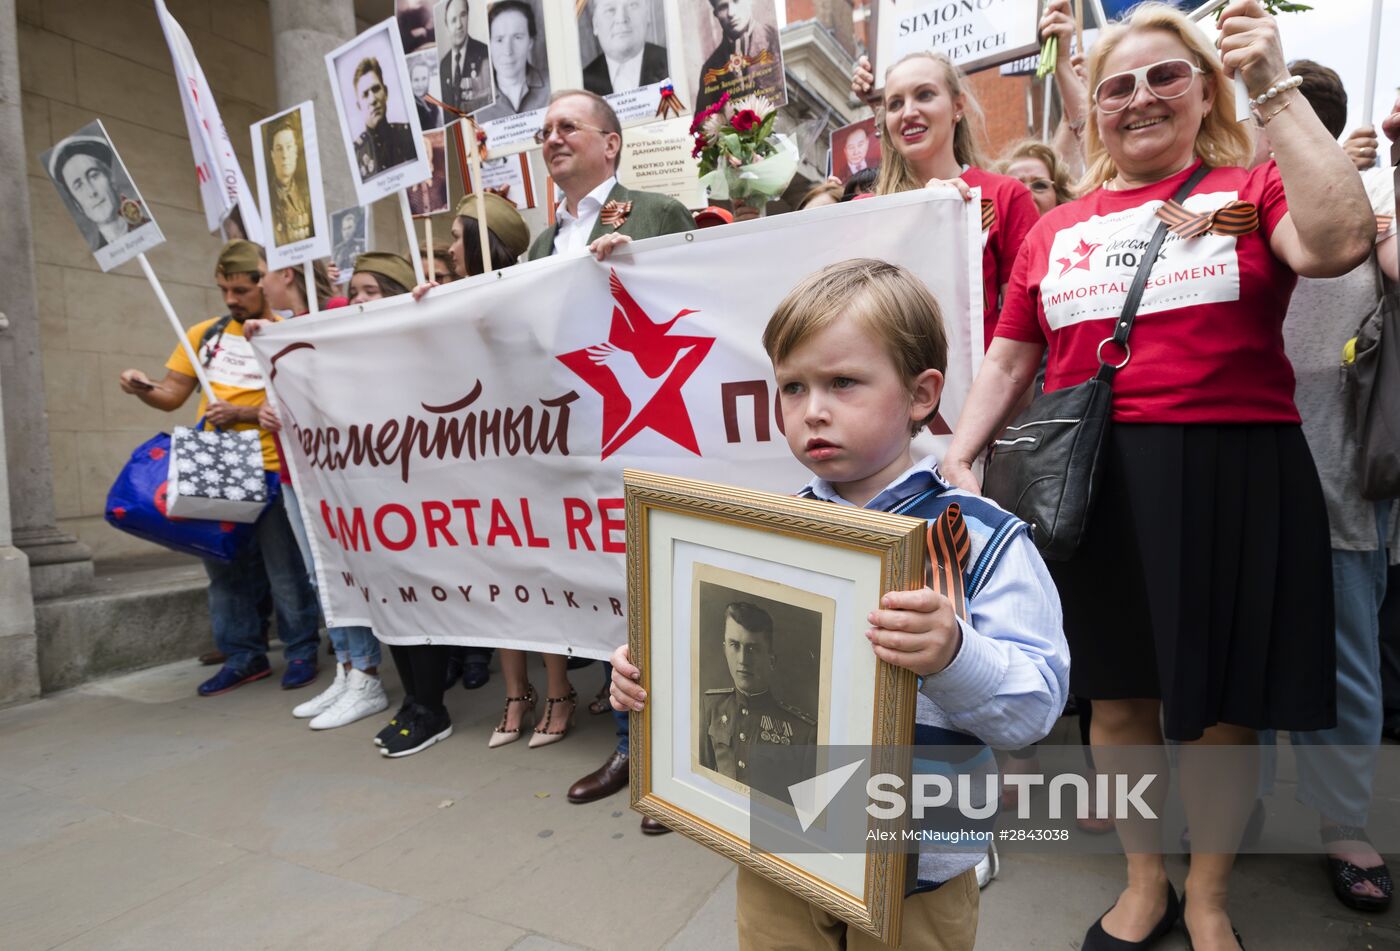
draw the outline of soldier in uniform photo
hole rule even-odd
[[[353,84],[356,102],[365,122],[365,129],[354,142],[355,161],[363,181],[368,181],[387,170],[417,159],[411,128],[407,123],[391,123],[387,118],[388,88],[384,82],[383,71],[377,58],[367,56],[357,65],[353,75]]]
[[[301,158],[302,148],[301,134],[291,115],[263,133],[268,144],[268,167],[271,173],[271,212],[275,245],[280,247],[313,237],[312,206],[306,174]]]
[[[775,664],[772,617],[754,603],[740,601],[728,604],[724,611],[724,652],[733,686],[706,690],[701,699],[699,725],[699,764],[745,785],[752,785],[751,762],[776,746],[809,747],[816,743],[817,722],[807,714],[774,696],[771,687]],[[780,796],[784,790],[762,790]]]
[[[139,202],[119,192],[114,171],[117,165],[114,151],[106,141],[98,136],[74,135],[53,149],[49,162],[49,173],[81,216],[79,224],[91,250],[98,250],[150,221]]]
[[[469,7],[467,0],[446,0],[440,7],[442,14],[442,27],[438,40],[440,53],[439,66],[443,102],[460,112],[471,113],[493,103],[489,49],[486,44],[468,35]]]
[[[722,32],[721,41],[702,66],[697,89],[695,110],[699,112],[718,101],[725,91],[732,97],[758,93],[780,101],[783,93],[783,80],[779,36],[773,24],[754,22],[754,5],[757,0],[709,0],[711,10]]]
[[[360,223],[362,219],[357,209],[349,209],[339,214],[338,221],[338,233],[333,246],[331,258],[346,281],[353,270],[355,258],[367,251],[365,236],[360,234]]]

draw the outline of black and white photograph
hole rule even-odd
[[[391,17],[326,55],[333,93],[360,203],[365,204],[395,193],[427,177],[427,161],[422,151],[420,124],[396,21]]]
[[[496,0],[490,7],[488,24],[495,103],[476,114],[477,120],[484,124],[543,111],[548,104],[551,88],[544,22],[543,0]],[[540,123],[534,121],[531,134]],[[507,144],[491,141],[492,146]]]
[[[692,631],[694,720],[693,753],[697,771],[709,771],[721,778],[722,784],[742,790],[753,788],[786,802],[785,788],[762,788],[763,759],[782,747],[810,747],[818,742],[818,725],[823,704],[824,667],[829,667],[835,604],[832,598],[699,562],[693,572]]]
[[[317,145],[313,103],[309,101],[256,123],[251,127],[257,187],[265,234],[272,237],[267,243],[268,266],[272,269],[290,266],[326,256],[330,250],[330,238],[326,224],[323,187]]]
[[[407,63],[413,97],[421,128],[425,131],[445,127],[444,110],[428,98],[441,100],[441,91],[439,83],[437,51],[431,48],[407,55]]]
[[[510,202],[518,209],[535,208],[538,204],[537,195],[529,152],[520,152],[493,159],[489,159],[481,163],[480,181],[476,180],[466,162],[462,163],[463,182],[470,182],[469,193],[475,192],[476,188],[482,186],[488,191],[493,192]]]
[[[162,243],[164,238],[100,121],[96,120],[59,142],[39,156],[64,204],[103,271],[107,271]]]
[[[718,101],[725,92],[733,98],[751,95],[763,95],[776,107],[786,104],[785,84],[774,0],[681,0],[680,11],[684,25],[685,53],[693,91],[694,108],[697,113]]]
[[[587,0],[578,17],[578,38],[584,88],[613,101],[615,109],[624,94],[663,83],[670,77],[665,18],[663,0]],[[651,114],[655,113],[655,102],[651,102]],[[625,122],[628,117],[618,113]]]
[[[410,186],[407,193],[410,210],[413,216],[418,217],[444,213],[450,210],[447,168],[446,133],[442,128],[424,133],[424,147],[430,163],[431,174],[422,181]]]
[[[334,211],[330,216],[330,229],[333,239],[330,257],[344,281],[348,281],[354,267],[355,257],[368,251],[369,218],[368,209],[362,206],[352,206]]]
[[[445,117],[448,123],[462,113],[474,113],[493,103],[495,95],[491,78],[491,52],[488,42],[489,33],[486,0],[442,0],[433,7],[441,93],[439,98],[453,110]]]
[[[432,0],[395,0],[395,19],[398,25],[402,46],[405,53],[410,55],[416,52],[433,48],[435,44],[435,29]]]

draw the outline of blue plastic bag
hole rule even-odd
[[[159,433],[137,448],[109,491],[105,511],[106,521],[119,530],[176,551],[230,562],[252,537],[257,525],[196,519],[172,519],[165,515],[165,501],[169,467],[171,440],[169,434]],[[271,479],[273,492],[277,483]]]

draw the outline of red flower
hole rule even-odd
[[[760,125],[762,120],[754,110],[745,109],[737,113],[731,121],[731,125],[737,132],[746,132]]]

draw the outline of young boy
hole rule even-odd
[[[1064,707],[1069,665],[1057,592],[1024,524],[990,502],[943,482],[933,457],[914,462],[909,440],[935,417],[942,389],[947,347],[939,306],[924,284],[903,268],[867,258],[833,264],[802,281],[778,307],[763,335],[780,391],[785,434],[792,452],[815,476],[798,495],[849,505],[934,518],[952,501],[959,503],[973,540],[966,580],[968,621],[958,620],[948,599],[930,589],[888,592],[869,615],[866,636],[879,660],[910,669],[921,678],[916,713],[916,744],[979,744],[1018,749],[1044,738]],[[975,940],[978,898],[974,869],[980,852],[929,852],[920,855],[918,880],[904,906],[901,949],[971,949]],[[741,866],[738,881],[737,914],[741,949],[845,947],[852,950],[887,946]],[[614,652],[611,697],[615,710],[642,710],[646,697],[625,645]]]

